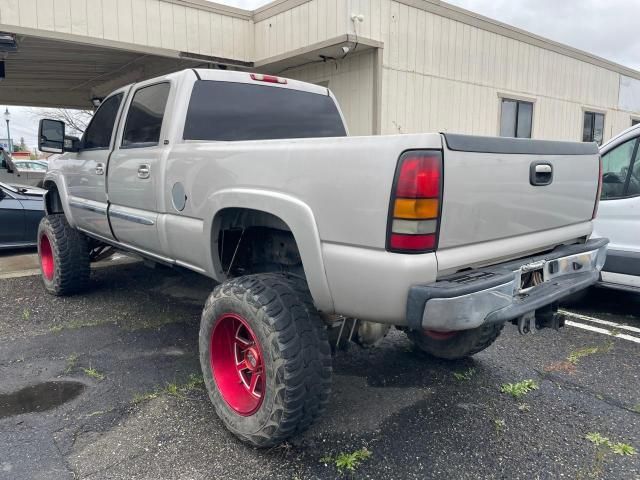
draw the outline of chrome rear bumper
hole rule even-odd
[[[548,253],[490,267],[470,270],[447,277],[429,285],[415,285],[410,289],[407,308],[407,319],[410,328],[449,331],[475,328],[485,323],[496,323],[508,321],[551,304],[566,296],[583,289],[597,282],[606,258],[607,239],[594,239],[582,244],[561,246]],[[532,272],[542,276],[542,282],[530,288],[521,288],[522,276]]]

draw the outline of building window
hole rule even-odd
[[[601,145],[603,141],[604,123],[604,115],[605,114],[585,111],[584,113],[583,134],[583,142],[595,142],[599,145]]]
[[[531,138],[532,126],[533,103],[524,101],[503,98],[501,104],[500,136],[506,137],[527,138]]]

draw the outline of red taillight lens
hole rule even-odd
[[[594,208],[592,216],[592,220],[595,219],[597,214],[601,195],[602,189],[602,185],[603,179],[602,181],[603,167],[602,159],[600,156],[599,161],[599,170],[598,185],[595,202]]]
[[[440,157],[410,156],[404,159],[399,174],[395,192],[397,197],[412,198],[431,198],[439,196],[440,176]]]
[[[442,192],[442,153],[438,151],[408,151],[401,156],[398,165],[391,201],[389,219],[387,247],[389,251],[401,253],[424,253],[434,251],[437,245],[437,238]]]
[[[390,247],[394,250],[432,250],[435,246],[435,234],[423,235],[408,235],[392,233],[390,239]]]

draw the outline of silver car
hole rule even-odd
[[[12,184],[16,184],[41,187],[47,170],[47,164],[41,161],[21,160],[14,160],[7,151],[0,147],[0,181]]]

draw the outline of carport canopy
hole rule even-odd
[[[45,107],[74,108],[85,109],[92,108],[92,98],[102,98],[110,92],[124,85],[182,69],[210,64],[214,59],[201,60],[166,56],[156,53],[152,49],[133,51],[107,46],[26,35],[16,35],[17,51],[4,53],[5,71],[5,78],[0,81],[0,104]]]

